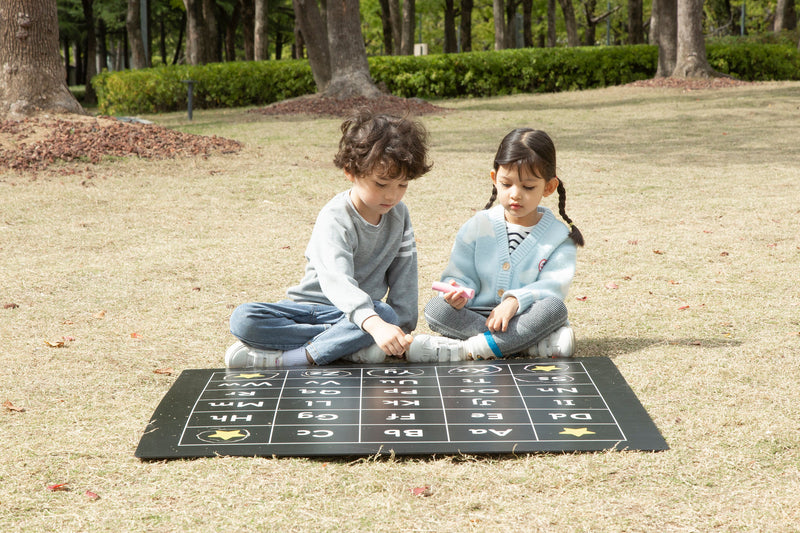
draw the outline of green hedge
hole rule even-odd
[[[426,99],[494,96],[507,94],[588,89],[621,84],[654,77],[659,52],[655,45],[632,46],[560,48],[539,48],[422,56],[382,56],[369,58],[370,71],[375,82],[384,84],[393,95]],[[186,108],[187,90],[184,80],[195,80],[193,104],[195,108],[237,107],[262,105],[315,92],[315,86],[308,62],[304,60],[283,60],[279,61],[217,63],[203,66],[175,66],[100,74],[92,82],[97,92],[99,112],[112,115],[174,111]],[[749,81],[800,79],[800,54],[794,47],[777,44],[742,43],[712,43],[707,46],[708,61],[718,71]]]

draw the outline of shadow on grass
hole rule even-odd
[[[741,345],[742,341],[727,339],[668,338],[645,338],[631,337],[611,338],[606,337],[594,339],[578,339],[575,357],[608,357],[613,359],[617,356],[637,352],[656,345],[665,345],[682,346],[690,349],[735,347]]]

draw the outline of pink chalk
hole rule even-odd
[[[458,291],[462,293],[469,299],[473,298],[475,293],[474,289],[463,287],[459,285],[452,285],[448,283],[442,282],[437,281],[432,283],[432,289],[444,293],[446,293],[454,291]]]

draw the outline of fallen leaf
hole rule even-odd
[[[157,374],[166,375],[170,375],[174,372],[173,368],[169,367],[167,368],[163,368],[154,370],[154,373]]]
[[[679,306],[678,310],[686,310],[690,308],[690,306],[689,305],[685,305],[680,307]]]
[[[25,410],[24,408],[15,406],[10,400],[5,400],[2,405],[6,410],[14,412],[24,412]]]
[[[653,253],[660,255],[663,255],[664,253],[663,251],[659,250],[655,249],[657,250],[653,250]]]
[[[99,500],[100,496],[92,491],[86,490],[84,494],[85,494],[85,496],[94,501]]]
[[[679,281],[671,280],[669,280],[668,283],[672,285],[679,285],[680,283]]]
[[[15,309],[19,307],[19,305],[13,302],[11,303],[4,304],[3,308],[6,309]]]
[[[69,482],[64,482],[66,483],[61,483],[57,484],[47,485],[47,489],[51,491],[68,491],[71,489],[67,486]]]
[[[101,310],[93,315],[94,317],[95,318],[100,319],[104,318],[107,312],[106,310]]]
[[[412,495],[417,496],[421,496],[426,497],[432,495],[432,491],[429,485],[424,485],[426,486],[412,488],[411,491]]]
[[[141,338],[141,335],[138,333],[136,332],[134,332],[130,334],[131,338],[135,338],[136,339]]]
[[[66,343],[62,340],[60,341],[45,341],[45,344],[51,347],[58,348],[64,347]]]
[[[617,284],[613,282],[609,282],[605,284],[605,288],[610,289],[617,289],[619,288]]]
[[[579,296],[575,298],[577,299],[575,300],[581,301],[585,301],[589,298],[586,296]]]
[[[197,292],[201,291],[201,287],[197,286],[196,286],[191,289],[194,291],[199,291]]]
[[[721,254],[719,255],[724,257],[729,256],[729,252],[725,251],[724,251],[720,253]]]

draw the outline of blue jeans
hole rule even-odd
[[[234,336],[247,345],[257,349],[286,350],[304,347],[316,364],[321,365],[328,364],[346,355],[353,353],[374,343],[372,336],[348,320],[345,314],[334,306],[318,304],[300,303],[289,300],[284,300],[276,303],[245,303],[236,308],[230,317],[230,331]],[[400,321],[393,309],[383,301],[373,301],[374,308],[380,318],[397,326]]]

